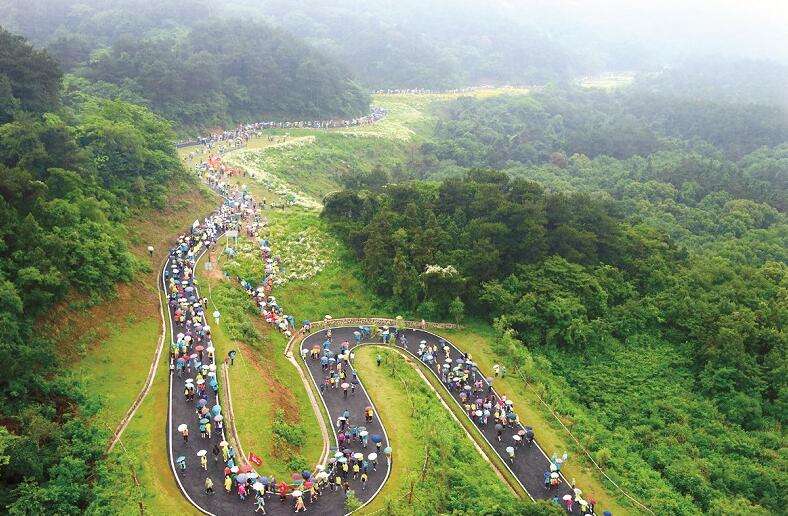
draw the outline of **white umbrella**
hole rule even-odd
[[[507,453],[511,454],[515,453],[513,452],[515,451],[513,447],[510,446],[506,448]]]
[[[257,491],[263,491],[265,486],[261,483],[259,482],[255,482],[252,486],[253,489]]]
[[[239,469],[239,467],[238,466],[234,466],[229,470],[233,473],[238,473]]]
[[[207,450],[203,449],[202,449],[198,451],[196,455],[199,457],[203,457],[203,456],[207,455]]]
[[[293,497],[297,498],[302,496],[303,492],[299,490],[295,490],[291,493]]]
[[[178,426],[178,431],[181,432],[185,431],[188,429],[188,425],[186,424],[182,424]]]
[[[362,460],[363,458],[363,453],[358,452],[354,454],[354,458],[358,460]]]
[[[217,415],[213,417],[214,421],[221,421],[223,420],[223,416],[220,414]]]
[[[373,452],[368,455],[368,460],[373,461],[377,459],[377,454]]]

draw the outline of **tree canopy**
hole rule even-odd
[[[141,106],[82,95],[73,96],[69,109],[58,105],[59,71],[53,59],[20,39],[0,31],[0,77],[9,78],[15,109],[4,112],[0,132],[0,358],[3,368],[0,384],[2,430],[0,434],[0,504],[12,514],[81,514],[97,501],[92,487],[97,461],[102,457],[106,441],[105,431],[91,424],[99,403],[84,394],[80,380],[69,375],[59,362],[52,343],[36,324],[38,318],[68,295],[77,292],[87,301],[111,295],[118,282],[129,281],[139,265],[125,245],[123,221],[136,209],[162,206],[167,185],[183,172],[172,142],[174,135],[168,123]]]
[[[404,308],[430,319],[482,318],[494,324],[498,334],[496,349],[513,373],[538,386],[600,462],[642,500],[660,512],[690,514],[736,510],[757,514],[779,511],[785,502],[785,473],[778,461],[786,420],[785,333],[788,232],[784,213],[788,131],[780,108],[697,101],[632,91],[617,94],[546,90],[527,96],[455,100],[439,108],[435,130],[396,178],[428,178],[380,186],[380,182],[348,182],[359,189],[336,192],[325,198],[323,215],[359,257],[369,286]]]

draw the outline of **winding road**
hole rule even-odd
[[[358,327],[339,326],[330,328],[332,335],[330,339],[325,328],[306,336],[300,341],[299,355],[294,362],[305,380],[306,370],[329,418],[326,425],[331,427],[328,468],[332,484],[338,471],[334,456],[362,454],[368,463],[368,481],[364,487],[351,473],[347,479],[357,498],[364,504],[373,499],[389,478],[391,467],[383,450],[389,445],[389,438],[380,422],[377,410],[360,380],[356,379],[351,360],[346,363],[347,382],[356,385],[356,390],[325,386],[326,372],[319,358],[309,358],[309,351],[316,347],[337,354],[343,342],[348,342],[351,349],[357,345],[372,343],[370,337],[357,344],[354,334]],[[254,511],[254,497],[251,493],[242,501],[233,487],[231,495],[224,492],[225,464],[221,454],[215,459],[212,450],[220,441],[230,441],[224,430],[214,431],[212,437],[200,437],[198,411],[201,407],[195,400],[187,401],[184,392],[186,379],[196,376],[196,362],[200,361],[207,366],[216,366],[213,357],[204,352],[197,356],[193,348],[188,350],[190,369],[182,371],[171,357],[169,381],[169,413],[166,432],[170,465],[182,493],[199,512],[214,515],[237,514]],[[196,264],[207,249],[221,238],[231,221],[254,204],[248,196],[235,191],[207,220],[199,221],[179,238],[178,245],[172,249],[162,270],[161,284],[167,298],[166,311],[173,347],[185,333],[207,348],[210,344],[209,338],[200,334],[198,324],[208,324],[209,315],[198,289]],[[485,425],[473,424],[532,499],[550,499],[572,493],[572,488],[562,475],[558,486],[547,491],[544,486],[544,474],[550,470],[550,459],[535,441],[533,446],[519,445],[512,438],[522,426],[505,427],[499,442],[494,422]],[[399,333],[406,335],[409,346],[404,349],[395,338],[397,348],[420,360],[413,352],[422,341],[429,345],[448,346],[448,357],[452,363],[465,358],[463,352],[449,341],[425,330],[406,328]],[[337,516],[346,514],[343,491],[324,487],[322,496],[307,505],[309,512]],[[349,413],[346,425],[351,428],[363,426],[369,438],[367,444],[356,438],[340,446],[338,438],[339,419]],[[287,514],[293,512],[293,498],[288,496],[285,503],[272,493],[266,499],[266,514]],[[219,390],[223,384],[219,380],[214,390],[206,385],[205,406],[229,417],[220,405]],[[235,463],[245,472],[257,473],[238,451]],[[441,383],[437,368],[443,365],[444,356],[442,348],[437,365],[424,364]],[[459,392],[447,388],[445,392],[462,408]],[[207,450],[207,469],[200,465],[199,450]],[[185,424],[189,430],[189,441],[184,441],[178,428]],[[205,494],[206,477],[213,481],[214,494]],[[374,415],[368,423],[364,417],[365,407],[373,407]],[[514,460],[509,459],[507,450],[512,445],[516,450]],[[494,392],[497,401],[500,397],[481,376],[484,386]],[[214,367],[215,375],[222,375],[221,367]],[[185,458],[186,468],[181,467],[181,457]],[[374,465],[370,453],[377,453]],[[393,461],[398,451],[393,449]]]
[[[498,441],[494,425],[491,421],[487,426],[475,425],[483,437],[492,447],[516,479],[533,499],[550,499],[557,495],[560,498],[566,494],[572,493],[572,488],[564,477],[560,475],[560,485],[547,491],[544,486],[544,472],[550,470],[550,461],[547,455],[536,442],[530,447],[526,445],[517,446],[512,437],[522,426],[504,428],[501,441]],[[389,345],[407,353],[416,360],[422,361],[413,352],[422,340],[430,346],[438,345],[439,349],[448,346],[450,360],[464,359],[464,354],[453,343],[431,332],[418,329],[406,328],[399,332],[407,337],[408,347],[404,349],[394,338]],[[355,343],[354,334],[358,327],[332,327],[332,349],[336,350],[340,342],[347,341],[352,349],[357,346],[372,342],[371,338],[363,339],[359,345]],[[306,337],[301,344],[301,349],[307,352],[315,345],[321,345],[326,339],[326,330],[321,330]],[[319,361],[313,360],[307,354],[306,363],[316,385],[323,381],[324,375]],[[343,409],[342,390],[335,393],[328,393],[324,398],[328,407],[333,408],[335,413],[340,413]],[[515,447],[515,458],[510,462],[506,449],[509,445]],[[453,399],[461,406],[459,392],[447,389]],[[434,376],[440,380],[434,365],[428,367]],[[444,353],[441,349],[438,367],[443,363]],[[483,377],[485,389],[490,385]],[[501,396],[492,388],[498,400]],[[375,344],[382,344],[381,340],[376,340]]]

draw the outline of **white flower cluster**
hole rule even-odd
[[[449,265],[445,267],[442,267],[438,265],[427,265],[424,274],[432,274],[441,276],[446,277],[450,276],[459,275],[458,271],[453,265]]]

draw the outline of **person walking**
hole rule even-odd
[[[295,507],[295,511],[293,512],[304,512],[306,511],[306,507],[302,496],[300,496],[296,498]]]
[[[205,482],[205,491],[206,495],[213,495],[214,493],[214,486],[213,482],[210,477],[206,477]]]
[[[265,501],[264,497],[261,493],[257,493],[255,497],[255,508],[254,512],[256,513],[261,510],[263,515],[267,514],[266,513],[265,506]]]
[[[232,484],[232,480],[231,478],[228,474],[224,479],[224,488],[227,495],[231,494]]]

